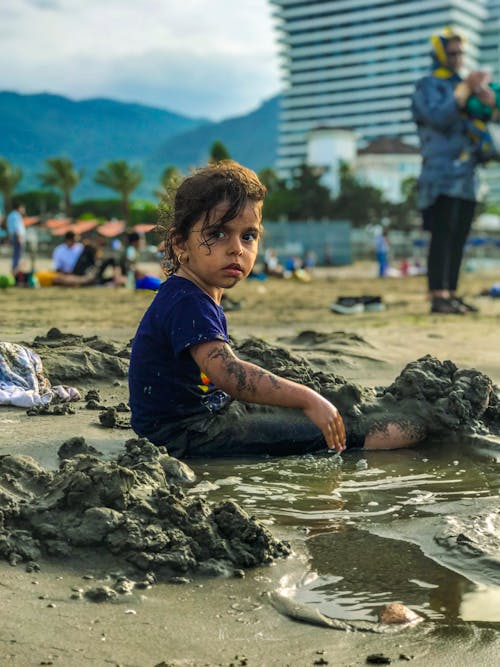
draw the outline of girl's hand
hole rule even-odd
[[[341,415],[335,406],[327,400],[315,392],[314,392],[309,406],[303,409],[305,414],[322,432],[327,444],[328,448],[341,452],[345,449],[346,441],[346,436],[344,424]]]

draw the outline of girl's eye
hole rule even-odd
[[[244,234],[243,233],[242,237],[244,241],[253,241],[257,240],[258,236],[258,233],[254,232],[249,232]]]
[[[225,237],[225,235],[224,231],[220,230],[214,230],[209,233],[209,237],[213,239],[221,239]]]

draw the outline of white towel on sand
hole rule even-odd
[[[44,376],[42,362],[38,354],[26,347],[15,343],[0,342],[0,405],[9,405],[26,408],[47,404],[55,398],[60,402],[80,400],[81,396],[76,388],[59,385],[52,387],[48,378]]]

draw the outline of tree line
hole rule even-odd
[[[272,168],[262,169],[258,174],[268,191],[263,212],[265,220],[296,220],[349,219],[355,228],[383,222],[387,227],[403,230],[413,228],[419,219],[416,205],[416,182],[412,177],[403,183],[403,202],[396,204],[387,201],[381,190],[361,182],[355,176],[347,164],[341,165],[340,182],[340,194],[336,197],[321,183],[321,171],[304,163],[293,174],[290,180],[281,179]],[[14,198],[22,199],[30,214],[53,213],[61,211],[67,216],[84,217],[90,216],[108,218],[121,216],[126,223],[145,222],[156,222],[157,203],[145,204],[138,210],[134,210],[131,197],[144,178],[139,167],[131,165],[124,160],[109,161],[94,173],[94,182],[116,192],[119,199],[90,199],[74,203],[73,192],[83,176],[83,171],[76,169],[71,159],[64,157],[46,158],[44,168],[37,176],[42,189],[15,194],[22,177],[20,168],[11,164],[7,159],[0,157],[0,192],[3,197],[5,214],[11,210]],[[160,202],[168,199],[183,176],[175,166],[169,165],[163,171],[154,194]],[[216,141],[211,145],[209,161],[217,161],[230,158],[230,154],[222,142]]]

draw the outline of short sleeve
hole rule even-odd
[[[201,343],[216,340],[229,342],[226,320],[222,308],[218,306],[208,296],[204,297],[189,295],[182,299],[172,313],[168,323],[170,331],[165,333],[169,336],[174,354],[178,357],[183,352],[191,347]]]

